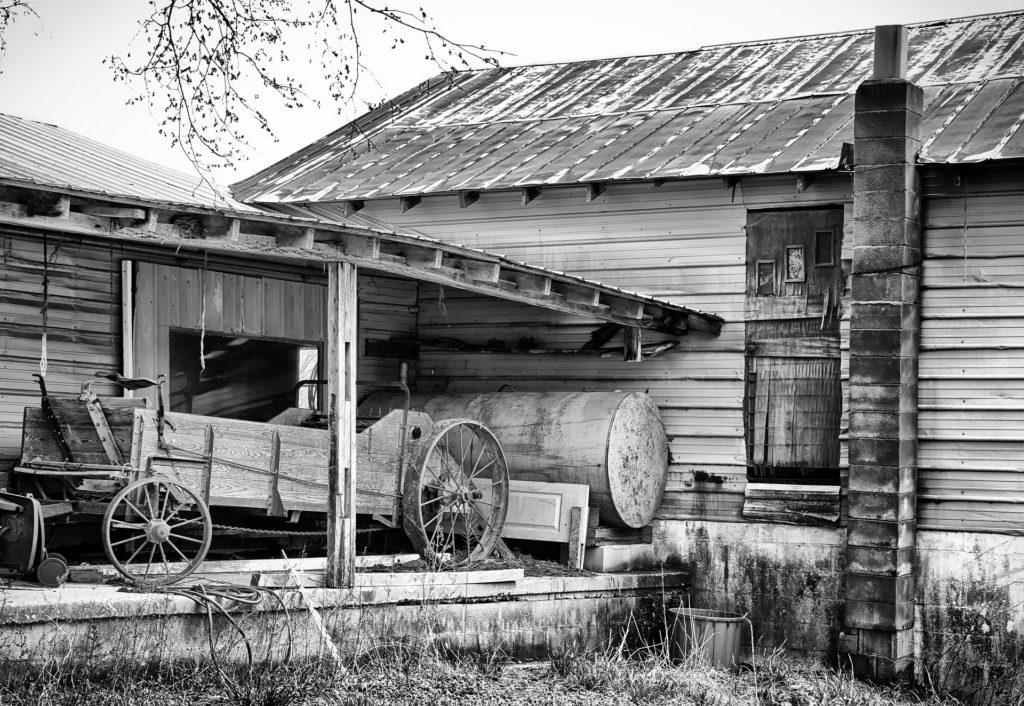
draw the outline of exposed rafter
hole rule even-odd
[[[257,214],[178,209],[162,204],[140,209],[140,204],[111,202],[97,206],[94,198],[3,185],[0,180],[0,225],[43,231],[68,233],[100,239],[148,243],[159,247],[228,253],[271,261],[351,262],[364,269],[379,271],[629,327],[649,329],[679,336],[695,330],[719,333],[721,318],[554,271],[517,262],[494,254],[421,237],[391,233],[314,220]]]

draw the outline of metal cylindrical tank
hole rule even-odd
[[[646,394],[634,392],[586,392],[564,393],[503,392],[474,394],[413,394],[410,407],[427,412],[434,420],[462,417],[478,420],[494,433],[506,454],[510,477],[521,480],[589,484],[591,504],[600,508],[601,525],[641,528],[651,521],[664,493],[668,464],[667,439],[657,406]],[[387,392],[371,394],[360,406],[360,416],[376,416],[405,404],[402,395]]]

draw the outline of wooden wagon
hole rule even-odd
[[[16,497],[8,495],[8,504],[30,497],[41,530],[43,518],[100,516],[101,543],[112,565],[132,581],[165,585],[184,579],[200,565],[210,547],[219,514],[230,509],[232,517],[245,516],[250,532],[274,534],[266,525],[315,521],[326,512],[330,432],[325,429],[217,418],[147,409],[144,400],[96,397],[87,382],[78,397],[43,396],[42,406],[25,410],[22,456],[14,474]],[[470,562],[487,556],[499,540],[508,502],[508,471],[504,455],[494,435],[480,423],[467,419],[433,420],[426,414],[405,408],[365,422],[357,435],[357,511],[389,526],[402,528],[416,550],[431,564]],[[44,537],[37,537],[29,561],[39,564],[45,560]],[[144,383],[111,376],[130,386]]]

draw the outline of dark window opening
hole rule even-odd
[[[255,338],[202,334],[194,331],[172,331],[169,336],[170,357],[169,404],[171,411],[201,415],[264,422],[290,407],[310,407],[316,405],[315,388],[311,396],[305,388],[297,391],[296,386],[301,379],[318,378],[318,349],[305,344]]]
[[[835,235],[833,230],[826,230],[815,232],[815,266],[829,266],[834,265],[834,237]]]

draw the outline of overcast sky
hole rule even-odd
[[[680,0],[518,0],[514,2],[447,0],[390,1],[391,5],[423,6],[440,30],[454,39],[512,53],[501,61],[511,65],[681,51],[704,45],[867,28],[880,24],[902,24],[967,15],[1021,9],[1023,0],[843,0],[808,1],[734,0],[716,2]],[[188,171],[192,167],[157,131],[157,119],[143,106],[125,106],[131,89],[114,81],[103,57],[127,52],[148,4],[141,0],[33,0],[39,18],[22,19],[8,33],[8,49],[0,61],[0,112],[55,124],[157,162]],[[353,116],[354,108],[330,105],[295,112],[267,105],[279,142],[254,132],[250,137],[249,160],[214,173],[217,180],[226,184],[253,173],[343,124]],[[421,47],[402,54],[391,50],[376,35],[362,38],[376,81],[363,83],[362,98],[373,103],[394,96],[437,73],[437,67],[423,59]]]

